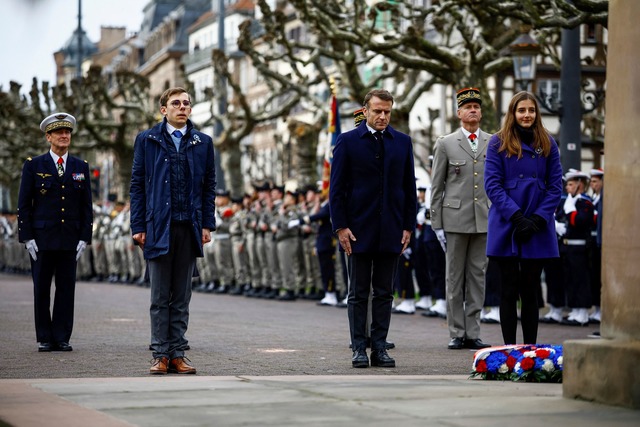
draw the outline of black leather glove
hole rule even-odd
[[[536,231],[534,222],[531,219],[524,217],[523,213],[519,210],[514,213],[510,219],[515,228],[515,232],[514,236],[516,241],[520,243],[524,243],[528,241]]]
[[[535,228],[535,232],[538,232],[545,229],[547,224],[546,220],[540,216],[536,214],[531,214],[530,218],[533,223]]]

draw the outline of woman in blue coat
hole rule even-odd
[[[502,128],[489,141],[485,166],[485,190],[492,204],[489,211],[487,245],[487,254],[489,261],[498,264],[502,283],[500,309],[502,334],[505,344],[515,344],[517,327],[517,301],[521,299],[521,318],[524,343],[533,345],[537,339],[538,313],[537,288],[545,259],[559,257],[555,231],[554,212],[559,203],[562,192],[562,172],[557,144],[543,126],[539,112],[539,107],[534,95],[523,90],[512,97]]]

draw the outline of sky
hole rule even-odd
[[[71,37],[78,24],[78,0],[0,0],[0,5],[3,12],[5,30],[0,53],[0,85],[4,91],[8,90],[11,79],[22,84],[22,93],[29,91],[33,77],[55,84],[55,74],[56,70],[53,53],[61,49]],[[100,38],[100,26],[126,27],[127,32],[139,32],[143,17],[143,8],[150,0],[82,0],[82,26],[91,41],[97,43]]]

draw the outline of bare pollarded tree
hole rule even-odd
[[[558,64],[557,48],[561,28],[573,28],[582,23],[607,24],[608,0],[529,0],[515,1],[493,0],[410,0],[401,1],[333,0],[296,0],[272,2],[257,0],[261,17],[259,21],[247,21],[241,25],[238,46],[249,58],[268,90],[259,103],[249,102],[249,96],[229,69],[230,60],[221,52],[214,52],[214,70],[226,78],[232,90],[233,111],[223,116],[211,116],[223,121],[225,130],[216,143],[224,151],[239,150],[239,141],[250,134],[257,124],[289,116],[292,111],[307,117],[306,122],[296,121],[296,128],[305,123],[309,130],[299,144],[317,144],[317,138],[309,138],[309,132],[320,132],[327,118],[329,81],[333,76],[340,79],[339,102],[358,103],[370,88],[384,86],[390,88],[396,98],[393,126],[408,133],[408,117],[419,98],[436,84],[459,87],[473,84],[488,94],[488,81],[499,72],[508,70],[513,66],[507,48],[520,35],[523,24],[532,28],[545,54]],[[484,114],[483,127],[492,132],[498,125],[498,118],[492,101],[483,103]],[[240,168],[235,168],[237,177],[230,177],[232,189],[241,186]],[[428,116],[444,118],[442,112],[434,111]],[[220,90],[211,95],[226,96],[226,91]],[[225,154],[237,159],[239,155]],[[312,151],[308,146],[302,152]]]

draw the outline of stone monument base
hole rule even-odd
[[[575,340],[563,342],[564,353],[563,368],[563,397],[568,398],[575,398],[607,404],[626,407],[634,409],[640,409],[640,341],[609,339],[597,340]]]

